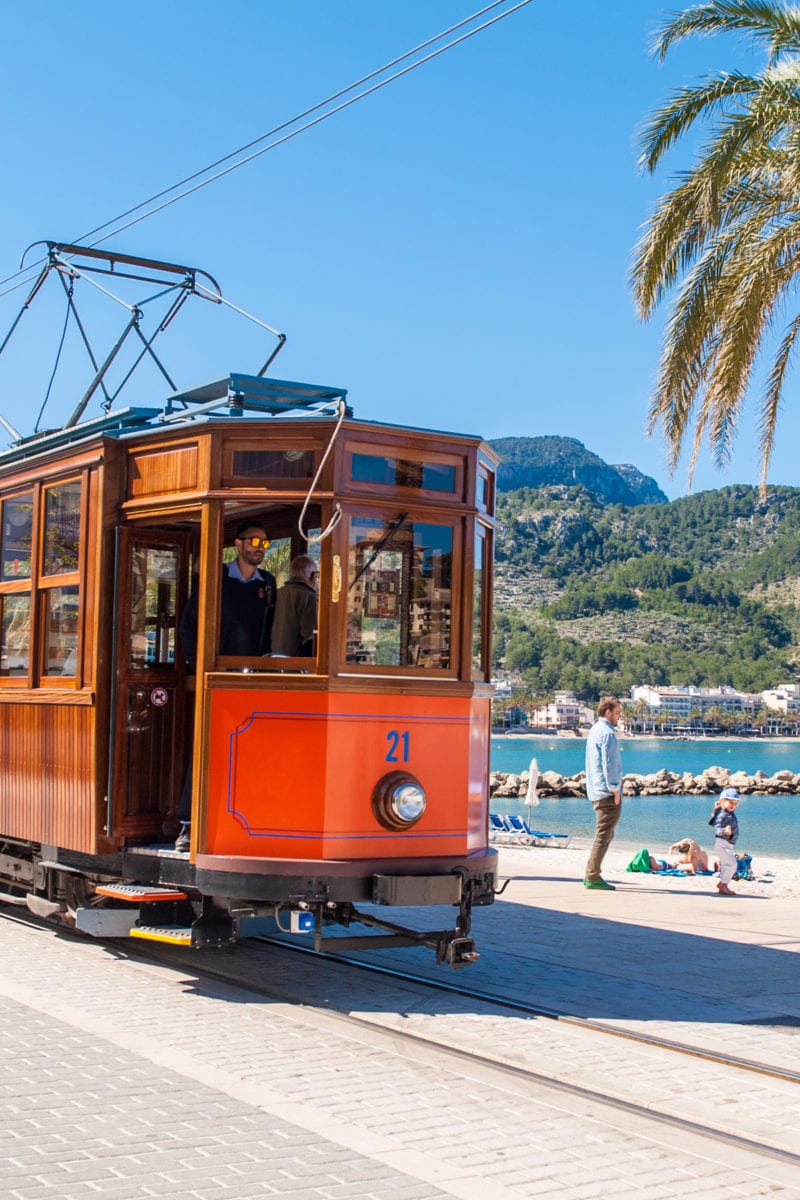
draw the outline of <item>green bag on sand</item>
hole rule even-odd
[[[626,870],[630,872],[650,872],[650,857],[648,849],[643,848],[636,854],[627,867]]]

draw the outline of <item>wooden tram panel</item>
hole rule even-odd
[[[110,758],[119,754],[120,728],[112,745],[114,626],[128,619],[126,597],[115,598],[117,528],[191,532],[213,569],[200,596],[206,631],[197,682],[200,780],[196,848],[206,856],[329,858],[463,856],[486,850],[489,676],[472,676],[470,630],[472,548],[481,511],[484,533],[492,527],[492,500],[479,497],[479,470],[490,473],[496,459],[480,440],[345,420],[315,490],[314,501],[324,526],[339,503],[346,514],[383,516],[407,507],[415,521],[449,522],[453,530],[452,635],[448,667],[426,670],[355,665],[346,660],[347,549],[343,522],[322,545],[318,659],[286,663],[289,673],[232,674],[213,664],[219,602],[218,569],[223,523],[228,531],[247,515],[266,521],[300,505],[336,427],[333,418],[214,419],[147,425],[123,414],[116,423],[110,418],[0,454],[0,500],[32,492],[38,524],[33,549],[42,543],[41,490],[61,480],[82,479],[79,585],[81,623],[77,672],[73,678],[43,678],[40,645],[32,645],[28,677],[0,678],[0,828],[6,836],[92,855],[107,854],[124,845],[126,836],[106,823]],[[372,782],[386,768],[387,736],[401,726],[412,731],[410,768],[423,779],[430,802],[423,820],[406,835],[380,830],[368,806]],[[352,477],[353,454],[431,462],[453,472],[450,492],[426,488],[415,478],[391,487]],[[275,447],[295,452],[297,474],[249,476],[236,467]],[[335,555],[345,576],[340,600],[332,600]],[[30,588],[38,632],[37,578],[34,571]],[[491,625],[489,586],[485,591],[484,627]],[[188,572],[178,587],[185,599]]]

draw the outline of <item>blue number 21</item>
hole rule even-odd
[[[400,761],[404,762],[408,762],[409,758],[409,731],[400,732],[393,730],[385,735],[389,746],[385,761],[395,763]],[[398,756],[398,750],[402,742],[402,751]]]

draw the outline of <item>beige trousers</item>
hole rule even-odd
[[[610,799],[593,802],[596,816],[596,830],[585,872],[585,879],[595,881],[601,878],[601,866],[607,850],[614,837],[614,832],[621,814],[621,802],[618,806],[611,797]]]

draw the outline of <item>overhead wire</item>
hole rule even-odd
[[[534,0],[521,0],[486,21],[361,92],[243,158],[153,208],[148,207],[185,185],[206,175],[217,167],[295,125],[371,80],[383,75],[395,66],[504,4],[508,0],[493,0],[493,2],[375,70],[257,138],[91,230],[75,240],[78,244],[112,226],[108,233],[88,244],[94,247],[143,221],[310,129],[395,81],[530,4]],[[25,274],[25,278],[0,293],[0,298],[24,285],[35,276],[29,272],[44,260],[39,261],[0,280],[0,288]],[[136,213],[141,214],[122,226],[117,223]]]
[[[514,6],[407,66],[294,130],[288,133],[214,175],[158,205],[123,225],[118,227],[89,245],[95,246],[122,232],[220,179],[259,157],[307,131],[421,66],[531,3],[534,0],[519,0]]]
[[[441,40],[465,25],[471,23],[493,9],[505,4],[509,0],[494,0],[487,6],[399,56],[314,105],[256,138],[152,196],[82,235],[78,243],[89,238],[176,190],[206,174],[269,138],[274,136],[344,96],[358,87],[383,74],[408,58]]]

